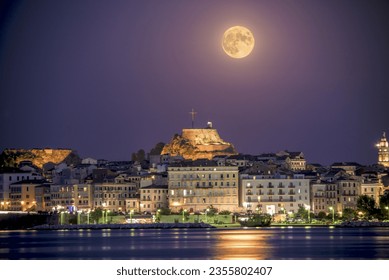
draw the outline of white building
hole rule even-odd
[[[253,212],[259,212],[271,214],[284,213],[297,213],[300,206],[307,209],[310,208],[310,180],[302,177],[286,178],[281,179],[273,178],[263,178],[259,175],[241,175],[241,204],[245,210],[249,210]]]
[[[4,210],[8,210],[10,206],[10,185],[24,180],[38,180],[43,179],[41,175],[37,173],[25,171],[21,171],[17,169],[11,169],[6,171],[2,171],[0,174],[0,209]]]

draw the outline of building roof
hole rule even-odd
[[[168,189],[168,185],[157,185],[153,184],[148,186],[142,187],[139,189]]]
[[[23,173],[31,173],[31,171],[25,171],[18,169],[20,168],[8,167],[3,167],[1,168],[0,169],[0,174],[6,174]]]
[[[354,162],[336,162],[331,165],[332,166],[354,166],[358,167],[362,166],[358,163]]]
[[[24,180],[13,183],[10,185],[14,185],[31,184],[43,184],[48,182],[44,179],[34,179],[36,180],[32,179],[34,180]]]
[[[176,163],[171,164],[169,167],[194,167],[213,166],[218,166],[217,162],[213,160],[201,159],[200,159],[192,161],[193,160],[187,160]]]

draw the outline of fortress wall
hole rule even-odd
[[[213,143],[224,143],[224,142],[220,137],[216,129],[183,129],[182,132],[182,137],[187,139],[191,141],[196,144]]]

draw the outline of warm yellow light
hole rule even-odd
[[[252,51],[254,47],[255,42],[254,37],[251,31],[245,27],[241,26],[235,26],[225,30],[222,41],[222,47],[226,54],[233,58],[243,58],[249,55]]]

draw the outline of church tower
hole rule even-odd
[[[385,132],[383,132],[383,134],[381,138],[379,143],[377,144],[376,145],[378,149],[378,164],[382,165],[386,167],[389,167],[389,154],[388,141],[387,141]]]

